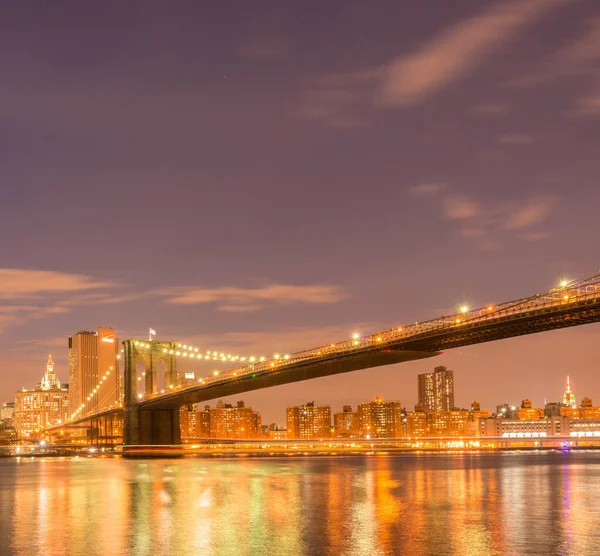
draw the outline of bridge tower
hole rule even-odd
[[[153,340],[149,341],[127,340],[123,342],[124,354],[124,421],[123,442],[124,446],[145,445],[174,445],[181,444],[181,438],[179,416],[179,408],[144,409],[139,403],[139,394],[153,394],[158,392],[157,379],[157,370],[159,363],[163,364],[165,370],[164,375],[164,383],[167,388],[178,385],[179,381],[177,370],[176,357],[177,342]],[[144,366],[144,381],[138,380],[136,371],[137,365],[141,360]],[[143,383],[143,390],[137,387]]]

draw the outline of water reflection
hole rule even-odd
[[[0,460],[0,532],[3,543],[1,554],[99,554],[115,556],[123,554],[269,554],[413,554],[592,554],[600,538],[600,454],[592,453],[535,453],[474,454],[431,456],[233,460],[129,461],[115,459]]]

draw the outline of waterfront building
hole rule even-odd
[[[470,416],[471,421],[477,421],[478,419],[482,419],[491,417],[491,412],[488,410],[482,410],[479,402],[474,401],[471,405],[471,409]]]
[[[40,383],[32,390],[23,389],[15,393],[14,427],[19,437],[27,438],[47,427],[67,421],[69,413],[69,390],[67,386],[61,384],[56,375],[52,356],[49,355],[45,373]]]
[[[427,415],[424,411],[416,410],[412,412],[407,412],[406,417],[406,437],[410,439],[425,437],[427,436]]]
[[[418,374],[418,403],[422,405],[427,411],[450,411],[454,409],[454,386],[453,371],[448,369],[444,366],[439,366],[434,368],[434,373]]]
[[[352,411],[352,407],[346,404],[343,408],[342,412],[338,412],[334,414],[334,433],[336,438],[355,438],[358,434],[358,413]]]
[[[12,426],[14,419],[15,402],[5,402],[0,408],[0,421],[4,422],[6,426]]]
[[[563,396],[563,406],[570,407],[577,407],[576,399],[574,394],[571,390],[570,381],[570,376],[567,376],[567,388]]]
[[[216,407],[205,406],[204,410],[199,417],[198,428],[200,437],[204,437],[205,431],[208,430],[208,438],[231,439],[248,439],[259,438],[261,435],[261,418],[259,413],[246,406],[243,401],[238,401],[235,407],[220,400],[219,400]]]
[[[568,417],[552,417],[528,420],[524,419],[506,419],[499,417],[482,420],[483,424],[481,431],[482,436],[513,438],[544,437],[551,436],[562,436],[569,435],[570,431],[570,425]]]
[[[517,407],[513,405],[509,404],[502,404],[497,406],[496,411],[496,415],[503,418],[510,419],[518,419],[518,414]]]
[[[570,420],[570,435],[578,437],[600,437],[600,418],[578,418]]]
[[[202,435],[201,418],[201,413],[197,411],[194,405],[185,405],[180,408],[180,421],[181,439],[191,439],[204,438],[209,435]]]
[[[577,419],[600,419],[600,407],[593,405],[591,398],[585,397],[583,399],[580,407],[560,407],[560,414],[574,420]]]
[[[523,420],[529,420],[542,419],[544,418],[545,410],[542,408],[536,408],[532,407],[532,403],[530,399],[526,399],[522,401],[522,402],[520,407],[517,412],[518,419]]]
[[[287,437],[290,439],[314,439],[327,438],[331,436],[331,408],[329,405],[321,406],[317,406],[312,401],[300,406],[287,406],[286,411]]]
[[[96,332],[81,331],[68,339],[68,344],[70,395],[69,404],[73,414],[78,411],[83,414],[102,409],[120,401],[119,374],[118,368],[119,344],[114,329],[99,327]]]
[[[358,422],[359,434],[363,439],[376,438],[387,439],[402,438],[402,427],[403,423],[402,410],[400,401],[394,401],[384,402],[382,398],[378,397],[372,402],[363,402],[358,405]]]
[[[471,412],[467,410],[456,410],[452,411],[440,411],[427,413],[427,436],[434,437],[458,437],[471,436],[475,434],[475,430],[473,424]]]

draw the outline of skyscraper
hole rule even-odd
[[[97,332],[80,331],[68,340],[69,352],[68,356],[69,366],[70,397],[69,402],[71,413],[81,409],[80,414],[86,414],[107,407],[120,400],[118,361],[119,345],[114,329],[98,327]]]
[[[67,387],[61,385],[54,370],[54,365],[51,354],[49,356],[46,371],[40,383],[32,390],[22,389],[15,394],[14,426],[19,436],[28,437],[40,431],[48,426],[57,424],[68,419],[69,395]]]
[[[358,415],[359,433],[362,438],[400,438],[403,436],[402,431],[402,412],[401,403],[397,401],[384,402],[379,396],[373,402],[363,402],[358,405]]]
[[[563,402],[562,400],[563,405],[569,407],[573,407],[573,408],[577,406],[576,401],[575,394],[571,391],[570,382],[570,376],[567,376],[567,388],[563,396]]]
[[[454,409],[454,392],[453,371],[448,369],[444,366],[439,366],[434,368],[434,373],[426,373],[418,375],[418,402],[428,411],[450,411]]]

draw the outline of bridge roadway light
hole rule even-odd
[[[561,279],[560,286],[562,287],[566,287],[568,285],[568,281],[564,279],[562,281]]]
[[[462,307],[461,305],[460,312],[464,314],[468,312],[469,310],[467,306],[463,305]]]

